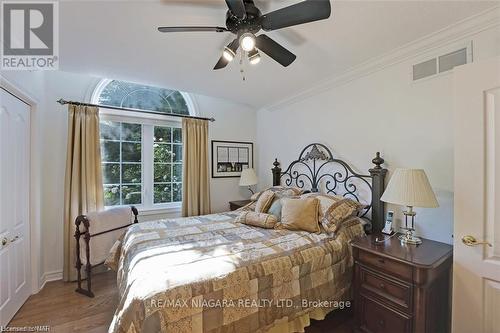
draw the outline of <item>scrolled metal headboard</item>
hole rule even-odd
[[[373,231],[378,231],[382,229],[384,224],[384,204],[380,201],[384,188],[385,176],[388,170],[380,166],[384,163],[384,159],[380,157],[380,153],[378,151],[372,161],[375,166],[369,170],[369,174],[362,174],[355,172],[349,164],[342,160],[334,158],[329,148],[320,143],[313,143],[306,146],[299,155],[298,159],[291,162],[284,172],[281,171],[280,164],[277,159],[275,159],[273,171],[273,186],[281,185],[294,186],[313,192],[323,192],[328,194],[341,195],[366,204],[366,208],[360,214],[361,217],[371,220]],[[371,193],[370,199],[363,201],[363,193],[361,187],[368,191],[367,192]],[[335,169],[329,173],[327,168]]]

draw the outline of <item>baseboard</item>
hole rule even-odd
[[[47,282],[55,281],[60,280],[63,278],[63,274],[62,270],[57,270],[59,271],[46,272],[42,275],[40,283],[40,287],[39,291],[44,287]]]

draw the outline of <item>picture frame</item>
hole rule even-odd
[[[253,162],[253,143],[251,142],[225,141],[221,140],[211,140],[212,166],[212,178],[239,178],[243,169],[254,167]]]

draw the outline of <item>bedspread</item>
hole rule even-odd
[[[364,234],[362,226],[356,218],[344,224],[335,236],[283,230],[265,229],[234,223],[237,213],[224,213],[195,217],[163,220],[140,223],[129,228],[117,249],[117,278],[120,301],[109,330],[114,333],[128,332],[265,332],[278,323],[292,320],[311,311],[315,308],[334,309],[350,298],[353,260],[348,240]]]

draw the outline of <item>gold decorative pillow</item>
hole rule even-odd
[[[269,229],[271,229],[275,227],[277,223],[277,218],[274,216],[269,214],[253,212],[249,211],[244,211],[236,218],[236,222],[248,225]]]
[[[319,200],[315,198],[304,198],[302,199],[286,198],[281,199],[282,204],[281,221],[276,227],[277,229],[300,230],[311,232],[320,232],[318,217],[319,205]]]
[[[319,220],[321,221],[327,212],[333,204],[343,199],[343,197],[335,195],[324,194],[318,193],[306,193],[308,194],[303,194],[299,197],[304,198],[311,198],[313,197],[318,199],[319,201]]]
[[[255,210],[255,212],[262,213],[266,213],[273,201],[275,194],[274,192],[267,190],[269,191],[264,191],[259,197],[256,203]]]
[[[354,216],[364,208],[365,208],[365,205],[351,199],[343,198],[330,206],[328,210],[325,214],[321,221],[322,225],[327,232],[335,232],[340,226],[343,221],[348,218]]]

